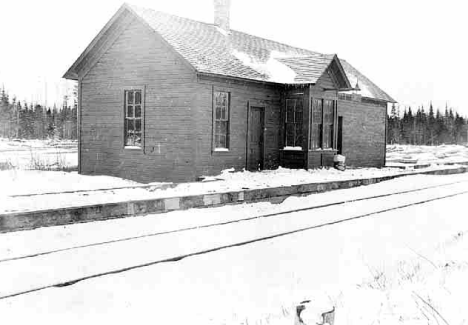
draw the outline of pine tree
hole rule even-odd
[[[434,144],[435,130],[435,119],[433,106],[431,101],[429,109],[429,112],[427,121],[427,125],[426,129],[428,134],[429,139],[427,144],[431,143],[429,144],[433,145]]]

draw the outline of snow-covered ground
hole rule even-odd
[[[247,245],[225,249],[207,254],[90,279],[65,287],[55,287],[15,297],[0,300],[1,321],[10,324],[94,324],[98,323],[127,324],[249,324],[294,325],[294,307],[302,300],[311,299],[311,307],[336,306],[335,324],[466,324],[468,317],[466,306],[468,287],[468,219],[465,212],[468,194],[453,197],[390,211],[355,220],[314,229]],[[195,251],[210,246],[274,234],[287,230],[326,223],[404,204],[467,191],[468,174],[447,176],[411,176],[369,186],[286,199],[282,204],[258,203],[199,210],[179,211],[167,214],[49,228],[0,235],[0,259],[126,237],[135,236],[263,214],[392,192],[453,183],[446,186],[408,194],[364,201],[212,228],[196,229],[189,232],[136,240],[46,255],[29,260],[0,262],[0,292],[5,292],[67,278],[86,275],[94,271],[149,260],[177,253]],[[308,325],[317,324],[316,314],[303,313]]]
[[[162,183],[142,184],[127,180],[108,176],[91,176],[79,175],[75,172],[70,173],[57,171],[25,170],[30,162],[32,152],[37,155],[43,163],[49,158],[55,157],[57,152],[65,157],[76,157],[76,142],[47,142],[35,140],[20,142],[0,140],[0,161],[10,162],[19,168],[0,170],[0,213],[41,209],[46,209],[127,201],[225,192],[313,183],[367,178],[415,172],[414,170],[390,168],[357,168],[341,171],[331,168],[308,170],[294,170],[282,168],[257,172],[226,170],[215,176],[207,176],[203,182],[182,183],[178,184]],[[414,146],[388,146],[389,165],[408,165],[400,162],[426,163],[433,164],[424,170],[448,168],[440,163],[453,162],[463,163],[468,161],[468,149],[462,146],[442,146],[436,147]],[[44,198],[39,196],[13,197],[20,195],[34,195],[43,193],[58,193]],[[88,192],[84,191],[107,190],[108,191]]]
[[[387,145],[387,166],[404,165],[442,164],[464,163],[468,163],[468,146],[456,145],[425,146],[408,145]]]
[[[0,171],[0,213],[8,213],[25,211],[42,210],[100,204],[164,198],[217,193],[274,187],[287,186],[298,184],[317,183],[358,179],[401,174],[411,174],[415,172],[392,168],[385,168],[381,169],[373,168],[349,169],[343,172],[334,169],[298,170],[279,168],[280,169],[257,172],[242,171],[232,173],[227,170],[215,177],[211,177],[209,181],[189,183],[172,184],[168,183],[155,183],[147,185],[108,176],[85,176],[74,173],[12,170]],[[430,169],[458,168],[454,166],[434,166]],[[48,192],[47,196],[35,195]]]
[[[62,140],[58,141],[54,140],[9,140],[4,138],[0,138],[0,170],[13,168],[18,169],[62,170],[69,170],[76,169],[77,165],[77,141],[72,141]]]

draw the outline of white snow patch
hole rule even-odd
[[[231,53],[245,65],[264,75],[268,76],[268,80],[271,81],[283,83],[295,83],[296,72],[292,69],[286,65],[275,59],[282,57],[286,57],[289,56],[285,53],[276,51],[272,51],[267,61],[263,62],[252,56],[246,53],[234,49]]]
[[[229,32],[225,30],[224,29],[219,27],[220,26],[215,26],[216,30],[220,33],[225,36],[229,36]]]
[[[302,150],[302,147],[298,146],[292,147],[294,146],[287,146],[283,148],[283,150],[287,150],[298,151]]]
[[[411,145],[387,145],[387,165],[410,164],[435,164],[433,165],[451,163],[468,163],[468,147],[460,145],[447,145],[433,146]]]
[[[355,92],[360,95],[364,97],[373,98],[375,97],[369,89],[363,82],[363,81],[358,79],[356,75],[351,74],[347,73],[348,78],[352,87],[356,87],[356,83],[358,83],[360,90],[358,91],[345,91],[342,93],[346,93],[351,94]]]

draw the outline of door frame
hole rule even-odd
[[[336,135],[337,142],[336,149],[338,154],[343,154],[343,116],[338,116],[337,129],[337,137]]]
[[[265,166],[265,154],[266,132],[266,123],[265,119],[266,109],[267,106],[265,102],[258,100],[249,100],[247,106],[247,117],[246,140],[246,152],[245,169],[249,171],[249,154],[250,146],[249,139],[250,133],[251,113],[252,107],[260,109],[262,113],[263,117],[263,124],[262,129],[263,141],[261,150],[262,156],[261,169],[263,170]]]

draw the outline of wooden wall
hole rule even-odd
[[[338,102],[338,116],[343,116],[343,155],[346,156],[346,164],[349,166],[364,167],[383,167],[385,164],[385,140],[386,107],[373,104],[363,103],[360,97],[357,97],[353,100],[346,100],[340,99]]]
[[[193,178],[195,162],[195,140],[193,136],[194,112],[194,100],[197,89],[196,76],[176,55],[145,26],[135,19],[81,81],[82,96],[81,135],[81,171],[85,174],[106,174],[139,181],[181,181]],[[123,137],[124,131],[124,88],[146,85],[145,130],[145,150],[124,149]]]
[[[256,83],[231,81],[224,78],[198,78],[192,70],[145,26],[134,20],[81,81],[82,92],[81,172],[85,174],[105,174],[143,182],[160,181],[195,181],[199,176],[216,174],[224,169],[232,167],[239,169],[246,168],[247,109],[249,101],[254,100],[258,104],[265,105],[265,168],[276,168],[279,163],[278,151],[280,114],[280,90],[276,87]],[[144,150],[125,149],[123,144],[124,98],[124,89],[136,86],[146,86]],[[212,152],[212,93],[214,88],[231,92],[230,147],[229,152]]]
[[[203,77],[199,81],[196,98],[197,113],[194,126],[196,131],[196,176],[218,174],[221,170],[233,167],[238,170],[246,168],[247,150],[247,121],[249,101],[253,101],[255,106],[265,106],[265,112],[264,169],[276,168],[279,164],[279,145],[280,109],[280,90],[276,87],[259,83],[236,81],[223,78]],[[212,98],[213,90],[230,92],[230,146],[229,151],[223,152],[212,151]]]
[[[81,108],[80,157],[80,171],[85,174],[98,174],[111,175],[142,182],[161,181],[193,181],[203,175],[214,175],[227,168],[242,169],[246,167],[247,118],[249,100],[265,107],[265,136],[264,169],[273,169],[280,165],[280,151],[283,147],[284,127],[282,113],[284,109],[284,87],[246,81],[200,76],[153,32],[137,20],[126,22],[127,26],[86,74],[80,77]],[[338,114],[344,117],[343,148],[348,165],[363,166],[380,166],[384,165],[385,135],[385,109],[374,105],[351,101],[340,100],[338,104]],[[144,150],[124,149],[124,89],[136,86],[145,86],[145,113]],[[231,95],[230,114],[230,149],[225,152],[214,152],[212,146],[212,98],[213,90],[229,91]],[[320,94],[320,89],[306,88],[304,111],[304,148],[299,166],[308,166],[306,161],[314,159],[308,152],[308,98]],[[329,75],[319,82],[325,87],[330,85]],[[332,98],[336,93],[321,94]]]

